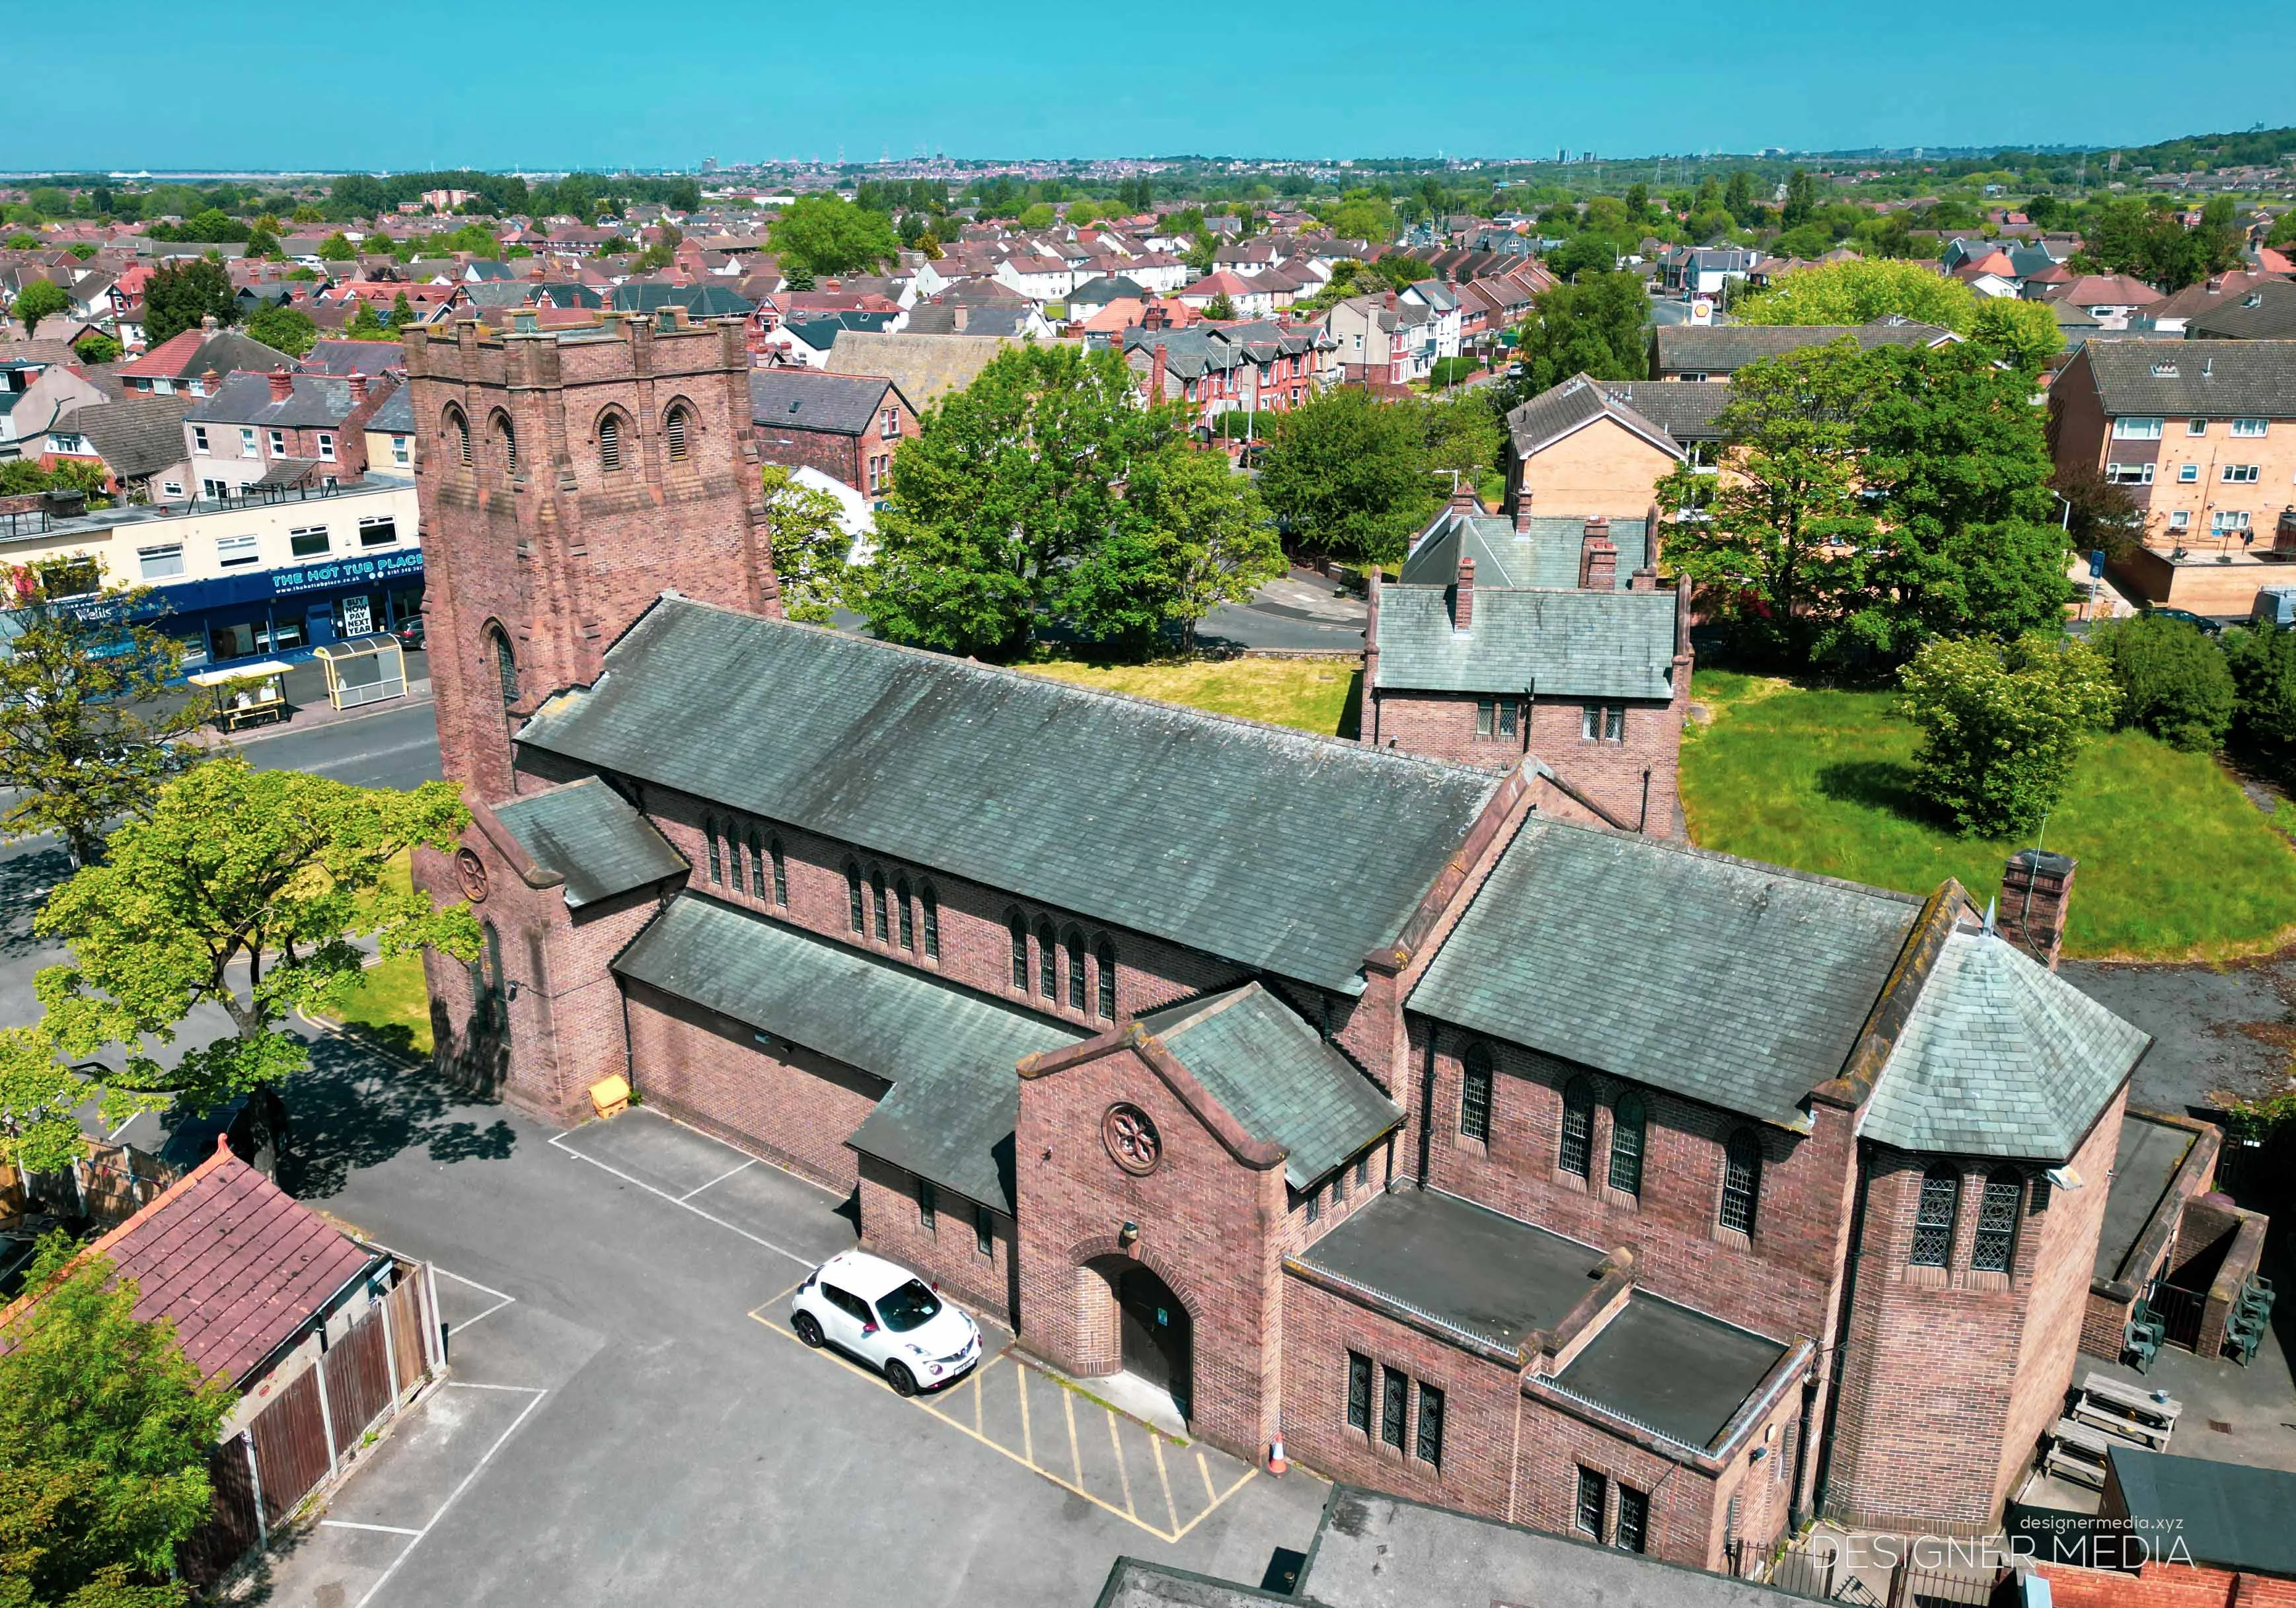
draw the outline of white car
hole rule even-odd
[[[974,1322],[913,1272],[890,1261],[856,1250],[832,1258],[806,1280],[793,1297],[791,1324],[796,1335],[809,1348],[828,1344],[880,1370],[896,1393],[905,1396],[943,1389],[969,1374],[981,1359],[982,1340]]]

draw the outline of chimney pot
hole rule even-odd
[[[1617,550],[1610,538],[1607,517],[1598,516],[1586,521],[1583,531],[1579,584],[1582,589],[1607,592],[1617,590]]]
[[[1455,629],[1461,632],[1471,631],[1472,625],[1472,617],[1475,562],[1472,557],[1463,554],[1458,563],[1453,597],[1453,616]]]
[[[275,403],[285,402],[291,397],[293,390],[293,374],[282,365],[270,372],[268,378],[271,400]]]
[[[355,405],[363,403],[366,400],[368,393],[368,377],[363,373],[355,372],[348,376],[348,386],[351,398]]]
[[[217,331],[219,327],[218,321],[214,314],[202,315],[201,327],[204,333],[212,333]]]

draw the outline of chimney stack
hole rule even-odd
[[[1168,354],[1166,343],[1158,341],[1153,344],[1152,351],[1148,395],[1152,406],[1162,403],[1165,399],[1168,373]]]
[[[1616,591],[1617,552],[1610,538],[1607,517],[1599,515],[1586,521],[1583,531],[1579,585],[1582,589],[1604,592]]]
[[[1996,930],[2001,937],[2018,945],[2054,972],[2056,968],[2078,861],[2071,857],[2030,848],[2012,855],[2005,866],[1997,907]]]
[[[282,403],[290,399],[293,390],[293,376],[290,371],[283,366],[271,371],[268,376],[270,397],[273,403]]]
[[[952,309],[953,330],[959,333],[965,332],[968,324],[969,308],[961,302]]]
[[[361,373],[355,372],[348,376],[348,388],[354,406],[361,405],[366,400],[368,393],[368,377]]]
[[[1459,560],[1453,595],[1453,619],[1455,630],[1464,633],[1472,630],[1475,563],[1472,556],[1463,554]]]
[[[214,334],[219,328],[219,324],[214,314],[202,315],[201,327],[203,333]]]
[[[1513,522],[1517,534],[1525,534],[1530,530],[1532,513],[1532,490],[1528,485],[1520,485],[1514,493]]]

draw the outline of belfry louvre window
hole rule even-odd
[[[1488,1046],[1478,1043],[1468,1047],[1464,1058],[1459,1129],[1464,1136],[1483,1142],[1488,1142],[1493,1087],[1492,1057]]]
[[[1406,1423],[1407,1415],[1407,1377],[1392,1367],[1382,1367],[1382,1386],[1381,1438],[1390,1446],[1400,1451],[1406,1444]]]
[[[1614,1105],[1608,1175],[1611,1188],[1636,1196],[1640,1193],[1646,1129],[1646,1111],[1642,1096],[1631,1091],[1620,1095]]]
[[[689,455],[690,417],[686,409],[680,406],[672,408],[667,417],[665,430],[668,458],[673,462],[685,462]]]
[[[2016,1225],[2022,1192],[2020,1176],[2005,1169],[1991,1175],[1986,1181],[1980,1198],[1971,1263],[1973,1270],[2008,1274],[2013,1263]]]
[[[1367,1357],[1350,1351],[1348,1355],[1349,1374],[1347,1420],[1350,1427],[1368,1432],[1370,1422],[1370,1402],[1373,1364]]]
[[[1558,1158],[1558,1169],[1585,1178],[1590,1177],[1592,1129],[1595,1098],[1592,1086],[1583,1078],[1573,1078],[1566,1083],[1562,1092],[1562,1115]]]
[[[619,471],[623,467],[620,419],[610,413],[600,420],[597,429],[598,453],[601,469],[610,472]]]
[[[1751,1235],[1755,1221],[1761,1161],[1759,1144],[1751,1133],[1742,1129],[1733,1135],[1726,1146],[1719,1221],[1723,1227]]]
[[[506,634],[498,626],[489,631],[495,653],[501,698],[506,707],[515,703],[519,696],[517,671],[513,652]]]
[[[1948,1265],[1952,1245],[1960,1187],[1959,1174],[1943,1166],[1931,1169],[1921,1184],[1910,1259],[1911,1265],[1942,1268]]]

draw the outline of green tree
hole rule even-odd
[[[106,364],[117,361],[123,356],[124,349],[116,338],[102,331],[89,331],[74,343],[73,350],[83,362],[94,365]]]
[[[1758,324],[1857,325],[1893,314],[1964,332],[1971,327],[1979,298],[1964,285],[1918,263],[1881,259],[1863,259],[1819,265],[1784,275],[1767,290],[1747,292],[1734,299],[1730,309],[1741,322]]]
[[[95,1252],[74,1258],[75,1246],[60,1233],[44,1241],[27,1285],[35,1297],[0,1333],[0,1603],[37,1608],[173,1608],[188,1601],[189,1591],[174,1575],[176,1548],[207,1520],[213,1501],[206,1465],[232,1403],[230,1383],[220,1377],[202,1382],[166,1321],[139,1321],[133,1316],[139,1289]]]
[[[1233,472],[1225,454],[1173,442],[1137,460],[1128,483],[1124,501],[1105,537],[1093,544],[1066,575],[1062,588],[1062,612],[1081,636],[1141,658],[1154,648],[1168,628],[1178,627],[1184,646],[1193,649],[1197,625],[1215,606],[1247,599],[1258,586],[1285,572],[1283,551],[1248,479]]]
[[[1260,475],[1259,493],[1295,546],[1357,562],[1385,563],[1401,557],[1410,536],[1424,524],[1441,498],[1429,465],[1423,424],[1413,405],[1382,403],[1358,388],[1342,388],[1316,396],[1299,409],[1276,415]]]
[[[1023,209],[1015,222],[1021,230],[1037,231],[1051,228],[1059,219],[1059,215],[1049,202],[1039,201]]]
[[[149,811],[112,833],[102,864],[84,866],[49,896],[34,930],[70,946],[70,960],[42,970],[35,980],[48,1033],[76,1060],[115,1041],[127,1048],[125,1071],[105,1081],[114,1096],[179,1096],[196,1110],[300,1070],[308,1061],[303,1040],[278,1027],[291,1010],[337,1010],[361,979],[364,956],[354,939],[369,938],[386,958],[431,946],[462,959],[477,956],[480,932],[465,905],[435,908],[425,891],[388,886],[390,862],[414,845],[447,851],[472,819],[454,783],[429,782],[407,792],[363,788],[303,772],[258,770],[234,753],[202,763],[168,783]],[[186,1017],[201,1005],[219,1006],[234,1026],[231,1035],[184,1054],[175,1069],[162,1069],[145,1046],[171,1043]]]
[[[2077,641],[2034,634],[2005,645],[1991,638],[1939,639],[1926,645],[1901,671],[1902,711],[1923,734],[1914,760],[1917,791],[1966,835],[1999,837],[2032,833],[2061,798],[2080,751],[2091,734],[2112,719],[2120,698],[2109,666],[2096,651]]]
[[[842,508],[835,496],[803,485],[785,465],[768,464],[761,466],[767,533],[785,611],[791,619],[817,624],[830,624],[833,609],[842,602],[852,539],[841,524]]]
[[[877,557],[851,588],[854,603],[879,634],[893,640],[984,657],[1007,658],[1021,650],[1057,605],[1061,575],[1112,529],[1119,511],[1115,487],[1140,460],[1177,439],[1177,422],[1169,408],[1142,409],[1134,399],[1129,369],[1117,353],[1064,345],[1014,347],[999,353],[968,387],[937,404],[895,454],[891,497],[877,521]]]
[[[1423,413],[1428,469],[1432,472],[1450,472],[1472,487],[1499,471],[1506,439],[1504,420],[1492,390],[1465,391],[1431,401]]]
[[[390,340],[397,338],[390,324],[374,312],[372,301],[362,299],[357,301],[351,316],[345,327],[344,333],[347,338],[356,340]]]
[[[1786,196],[1780,216],[1781,224],[1786,230],[1792,230],[1815,217],[1817,208],[1816,185],[1813,176],[1805,169],[1795,168],[1789,176]]]
[[[2099,625],[2090,639],[2110,665],[2121,694],[2120,724],[2145,730],[2178,748],[2193,751],[2210,751],[2221,746],[2232,725],[2236,705],[2236,686],[2224,652],[2195,626],[2147,613]]]
[[[1759,210],[1755,201],[1752,175],[1746,170],[1738,168],[1730,174],[1723,195],[1722,204],[1743,227],[1752,227],[1759,221]]]
[[[2245,740],[2285,752],[2296,747],[2296,631],[2259,626],[2229,630],[2224,637],[2224,652],[2235,687],[2235,728]]]
[[[2296,243],[2296,208],[2280,214],[2276,219],[2267,237],[2266,244],[2276,249]]]
[[[258,225],[250,230],[247,239],[244,255],[247,258],[258,260],[279,258],[282,253],[281,243],[276,234],[270,229]]]
[[[1794,662],[1837,639],[1840,598],[1850,583],[1854,549],[1872,534],[1874,521],[1857,496],[1860,427],[1873,399],[1874,369],[1847,338],[1745,366],[1734,376],[1731,400],[1716,417],[1725,439],[1719,475],[1698,474],[1686,465],[1661,484],[1660,495],[1688,513],[1669,527],[1664,550],[1670,563],[1708,594],[1713,607],[1742,647]]]
[[[1617,272],[1620,252],[1615,239],[1593,229],[1578,234],[1546,255],[1548,270],[1565,282],[1576,283]]]
[[[10,313],[22,327],[25,336],[31,337],[42,320],[66,313],[70,306],[70,297],[63,289],[51,281],[35,278],[27,283],[10,306]]]
[[[1392,241],[1398,230],[1394,208],[1386,196],[1367,188],[1346,191],[1338,204],[1324,215],[1324,221],[1335,235],[1343,240],[1362,240],[1376,245]]]
[[[1648,298],[1636,276],[1624,272],[1597,272],[1542,291],[1533,299],[1531,316],[1518,332],[1516,354],[1524,372],[1503,391],[1507,406],[1540,393],[1581,372],[1599,380],[1634,380],[1649,373]]]
[[[248,320],[245,332],[256,340],[296,358],[307,355],[317,339],[316,323],[301,308],[284,304],[272,304],[263,307]]]
[[[187,329],[199,329],[206,317],[214,316],[219,327],[229,326],[238,313],[234,291],[224,266],[206,258],[178,263],[163,264],[146,283],[144,331],[148,344],[154,348]]]
[[[415,322],[415,314],[407,292],[401,291],[395,294],[391,309],[385,322],[395,338],[398,332]]]
[[[1236,311],[1231,298],[1223,291],[1215,295],[1208,303],[1204,310],[1204,316],[1208,320],[1218,321],[1232,320],[1236,317]]]
[[[1979,296],[1966,332],[1972,346],[2012,365],[2029,385],[2039,376],[2063,345],[2063,335],[2046,303],[2017,298]]]
[[[329,234],[321,243],[316,254],[324,261],[355,261],[357,257],[357,249],[344,232],[339,230]]]
[[[768,242],[785,271],[800,270],[816,275],[867,272],[898,258],[899,247],[891,221],[885,214],[850,203],[832,193],[800,196],[772,226]]]
[[[181,668],[182,644],[151,623],[150,589],[96,589],[84,563],[67,562],[7,571],[12,603],[10,652],[0,660],[0,785],[17,796],[0,818],[0,833],[13,838],[53,833],[62,837],[76,864],[85,864],[100,853],[107,822],[148,812],[164,779],[181,761],[172,740],[198,725],[195,710],[163,708],[162,695]]]

